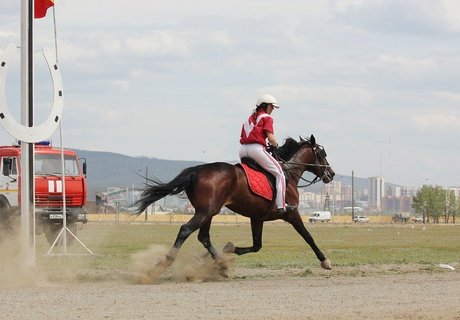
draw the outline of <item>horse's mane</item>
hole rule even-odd
[[[276,149],[276,155],[285,161],[287,161],[291,159],[294,155],[296,153],[300,150],[300,148],[306,144],[310,145],[311,147],[311,143],[309,139],[301,139],[300,141],[296,141],[296,140],[290,137],[285,140],[284,144]]]

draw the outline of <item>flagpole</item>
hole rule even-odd
[[[58,56],[58,52],[57,35],[56,20],[55,7],[57,6],[53,5],[53,18],[54,32],[55,48],[56,64],[59,65]]]

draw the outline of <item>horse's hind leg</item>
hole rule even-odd
[[[216,250],[212,245],[211,241],[210,240],[210,236],[209,232],[211,224],[211,219],[210,219],[199,229],[198,239],[208,251],[211,255],[214,260],[218,259],[220,257],[219,256]]]
[[[169,252],[166,256],[166,262],[168,266],[172,264],[176,257],[179,250],[188,237],[195,231],[200,228],[209,220],[209,216],[204,215],[196,213],[187,223],[181,226],[173,246]]]
[[[227,264],[220,256],[217,251],[213,246],[210,239],[210,234],[209,232],[211,224],[211,219],[213,218],[211,218],[199,229],[198,239],[208,251],[217,264],[218,270],[220,275],[224,277],[228,277],[227,272],[226,272],[228,268]]]

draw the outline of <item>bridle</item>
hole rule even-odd
[[[307,187],[316,183],[322,180],[326,177],[329,177],[329,172],[325,169],[332,167],[329,165],[325,165],[317,163],[310,163],[294,162],[286,161],[275,155],[275,158],[280,162],[289,166],[285,171],[290,171],[291,175],[292,173],[290,165],[297,165],[315,167],[322,167],[324,168],[322,176],[315,174],[315,178],[312,180],[308,180],[302,177],[302,174],[293,173],[300,179],[308,183],[307,185],[298,185],[299,188]],[[317,144],[317,145],[313,146],[312,148],[316,158],[316,162],[320,162],[325,159],[326,159],[327,155],[325,151],[323,146]]]

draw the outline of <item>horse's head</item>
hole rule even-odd
[[[311,134],[310,141],[312,148],[313,152],[316,158],[315,163],[316,164],[311,171],[313,173],[320,177],[324,183],[328,183],[332,181],[336,173],[333,171],[326,158],[327,154],[323,146],[316,143],[315,137]]]
[[[309,139],[300,138],[300,141],[298,142],[291,138],[287,139],[284,145],[277,149],[277,155],[288,165],[291,170],[295,168],[300,168],[301,173],[308,171],[316,175],[315,182],[321,179],[324,183],[328,183],[332,181],[335,174],[331,167],[326,159],[327,155],[324,147],[316,143],[316,138],[312,134]]]

